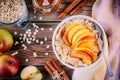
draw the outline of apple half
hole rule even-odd
[[[22,70],[20,75],[22,80],[41,80],[42,78],[42,74],[38,68],[34,66],[28,66],[26,67]]]

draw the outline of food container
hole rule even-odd
[[[35,10],[43,14],[44,15],[48,14],[52,12],[54,12],[58,9],[61,2],[61,0],[32,0],[33,5]]]
[[[88,16],[78,15],[75,16],[72,16],[64,20],[59,24],[58,25],[55,30],[53,34],[52,40],[52,44],[54,53],[60,62],[66,66],[72,69],[78,69],[78,68],[83,70],[84,69],[92,69],[93,68],[100,63],[103,58],[101,55],[101,52],[100,52],[96,61],[90,65],[89,66],[81,67],[75,67],[70,64],[67,63],[62,60],[58,51],[57,51],[55,43],[56,39],[56,35],[61,27],[64,25],[62,24],[66,24],[65,23],[70,21],[74,19],[83,19],[88,20],[94,24],[97,31],[98,31],[98,35],[99,33],[101,38],[103,42],[103,44],[101,45],[100,43],[99,46],[102,46],[102,50],[103,50],[104,54],[107,55],[108,53],[108,44],[106,36],[104,31],[101,25],[95,20]],[[63,45],[62,43],[61,45]]]
[[[31,23],[28,17],[28,12],[27,7],[25,1],[26,0],[21,0],[22,2],[23,8],[21,17],[16,20],[12,22],[6,22],[0,21],[0,24],[7,24],[5,25],[16,24],[20,29],[24,30],[27,30],[31,25]]]

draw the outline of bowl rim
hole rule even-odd
[[[78,68],[83,69],[88,69],[95,66],[96,65],[101,61],[102,61],[103,58],[100,52],[100,56],[99,56],[98,60],[95,61],[95,62],[90,65],[86,67],[77,67],[77,68],[67,63],[62,60],[59,55],[55,47],[55,43],[54,45],[55,42],[55,38],[56,34],[61,26],[67,21],[74,19],[86,19],[94,23],[95,27],[100,29],[102,34],[103,42],[104,40],[103,45],[104,45],[103,48],[103,54],[104,52],[107,57],[108,53],[108,44],[106,35],[104,29],[103,29],[101,24],[96,21],[96,20],[89,16],[81,15],[74,15],[76,16],[71,16],[65,19],[57,25],[57,26],[54,31],[52,38],[52,43],[53,51],[58,60],[64,65],[69,68],[74,69],[78,69]]]

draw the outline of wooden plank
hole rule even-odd
[[[39,28],[38,29],[39,31],[37,35],[36,34],[36,38],[40,41],[44,41],[43,42],[42,46],[41,44],[36,44],[38,43],[32,42],[31,44],[27,44],[26,42],[23,43],[27,46],[27,50],[23,50],[25,49],[21,46],[23,45],[21,44],[15,46],[15,44],[12,49],[7,53],[10,54],[11,54],[17,51],[19,52],[16,56],[20,62],[20,68],[19,72],[16,77],[15,77],[11,80],[20,80],[20,77],[19,76],[21,71],[25,66],[30,65],[34,65],[38,67],[41,71],[43,74],[43,80],[52,80],[48,73],[47,73],[43,67],[47,60],[51,57],[52,57],[56,58],[53,52],[52,47],[52,39],[53,33],[56,27],[63,19],[61,20],[56,17],[61,13],[59,12],[62,12],[64,10],[67,5],[69,5],[72,0],[63,0],[61,5],[57,12],[49,14],[50,15],[41,15],[43,14],[36,12],[38,13],[34,13],[33,7],[32,4],[32,0],[26,0],[27,5],[29,13],[29,17],[32,18],[31,21],[32,22],[36,23],[37,24]],[[18,29],[16,25],[0,25],[0,29],[1,28],[5,29],[12,33],[14,40],[14,44],[15,42],[16,41],[21,42],[21,40],[19,40],[20,36],[20,34],[25,34],[25,31]],[[91,12],[92,6],[95,0],[90,0],[90,1],[82,10],[79,14],[80,15],[86,15],[91,16]],[[66,67],[62,64],[60,62],[60,64],[65,70],[71,79],[73,71],[73,70]],[[35,58],[33,55],[34,52],[37,52],[38,56]],[[50,48],[46,48],[47,45],[50,45]],[[31,30],[34,31],[34,29],[35,28],[31,27]],[[64,19],[70,16],[71,15],[67,15]],[[45,37],[47,37],[47,41],[44,40]],[[17,32],[17,35],[14,34],[14,32]],[[28,59],[28,62],[24,61],[27,59]],[[45,53],[48,53],[48,55],[45,55]],[[40,30],[42,29],[44,28],[44,30]],[[41,18],[43,19],[38,19]],[[52,29],[54,30],[49,30]]]

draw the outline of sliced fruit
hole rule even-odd
[[[80,58],[84,64],[88,65],[92,64],[92,58],[90,57],[91,56],[86,53],[86,52],[79,50],[73,50],[75,51],[71,51],[73,52],[69,54],[73,57]]]
[[[32,80],[30,79],[34,78],[35,75],[41,72],[39,70],[37,67],[33,66],[28,66],[26,67],[22,70],[22,71],[20,75],[22,80]]]
[[[100,52],[100,48],[99,47],[96,43],[90,42],[85,42],[78,46],[79,47],[86,47],[92,50],[96,53],[99,53]]]
[[[96,61],[97,57],[97,53],[96,53],[90,49],[86,47],[78,47],[80,48],[75,48],[75,50],[78,50],[83,51],[89,54],[91,57],[94,63]]]
[[[37,73],[39,74],[35,74],[33,78],[30,80],[42,80],[42,76],[43,77],[41,73]]]
[[[75,46],[77,42],[78,44],[79,42],[83,37],[88,36],[93,36],[95,35],[91,32],[86,32],[78,36],[74,36],[72,41],[72,45]]]
[[[79,36],[85,33],[85,32],[89,32],[89,29],[82,29],[78,31],[73,37],[72,42],[75,42],[76,39],[80,37]]]
[[[74,47],[76,48],[77,47],[81,44],[85,42],[91,42],[98,43],[97,38],[93,36],[86,36],[81,39],[80,40]]]
[[[73,24],[67,27],[63,36],[63,40],[65,44],[69,46],[70,44],[68,40],[68,36],[69,32],[73,27],[78,26],[80,25],[76,23],[77,24]]]
[[[73,28],[72,28],[69,33],[68,36],[68,40],[71,44],[72,43],[72,39],[75,34],[76,33],[80,30],[82,29],[86,29],[86,27],[84,26],[77,26]]]

